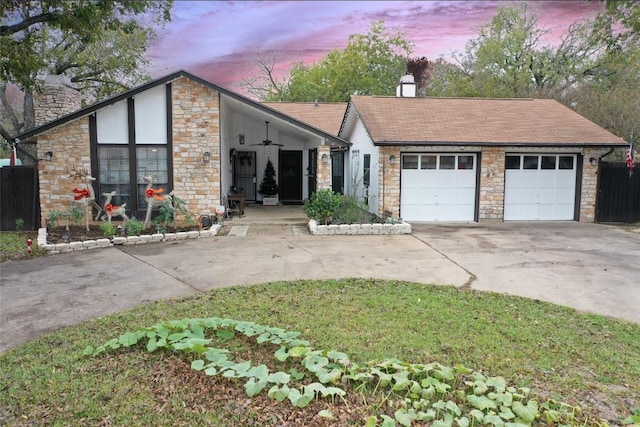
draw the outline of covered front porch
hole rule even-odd
[[[221,223],[228,225],[307,225],[308,219],[303,209],[303,205],[288,205],[266,206],[256,203],[248,203],[245,208],[244,215],[240,216],[234,212],[231,213],[230,218],[223,217]]]
[[[243,194],[247,203],[257,202],[261,203],[266,195],[260,193],[260,186],[269,160],[275,171],[275,179],[279,188],[277,196],[278,203],[301,203],[309,198],[317,189],[334,188],[344,189],[344,152],[348,149],[349,143],[308,124],[297,120],[269,106],[247,102],[245,99],[221,94],[220,101],[220,177],[221,195],[239,192]]]

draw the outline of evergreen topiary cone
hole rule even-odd
[[[275,179],[275,171],[272,163],[270,159],[267,162],[262,180],[259,187],[259,193],[265,196],[270,196],[278,194],[279,190],[278,184]]]

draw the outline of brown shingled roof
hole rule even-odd
[[[268,107],[274,109],[321,130],[332,135],[338,135],[347,106],[347,102],[335,103],[324,103],[288,102],[270,102],[262,104]]]
[[[498,99],[476,98],[410,98],[367,96],[353,96],[351,100],[375,144],[439,143],[463,144],[556,145],[626,145],[623,140],[556,101],[548,99]]]

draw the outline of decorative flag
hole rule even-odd
[[[630,178],[633,174],[634,170],[635,158],[633,146],[633,138],[630,142],[629,149],[628,147],[626,158],[626,164],[629,170],[629,176]]]

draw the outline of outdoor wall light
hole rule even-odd
[[[52,161],[52,157],[53,155],[52,151],[49,151],[45,152],[45,160],[48,161]]]
[[[205,163],[209,163],[211,159],[211,153],[209,151],[205,151],[203,154],[203,162]]]
[[[389,163],[393,165],[394,164],[396,163],[396,156],[394,155],[390,155],[389,159]]]
[[[328,163],[329,161],[329,156],[325,153],[323,153],[321,159],[322,157],[322,162],[324,163]]]
[[[239,140],[239,144],[242,145],[244,145],[245,141],[245,135],[243,134],[239,134],[238,136]]]
[[[598,162],[598,160],[596,158],[592,157],[589,160],[589,161],[592,167],[593,166],[597,166]]]

